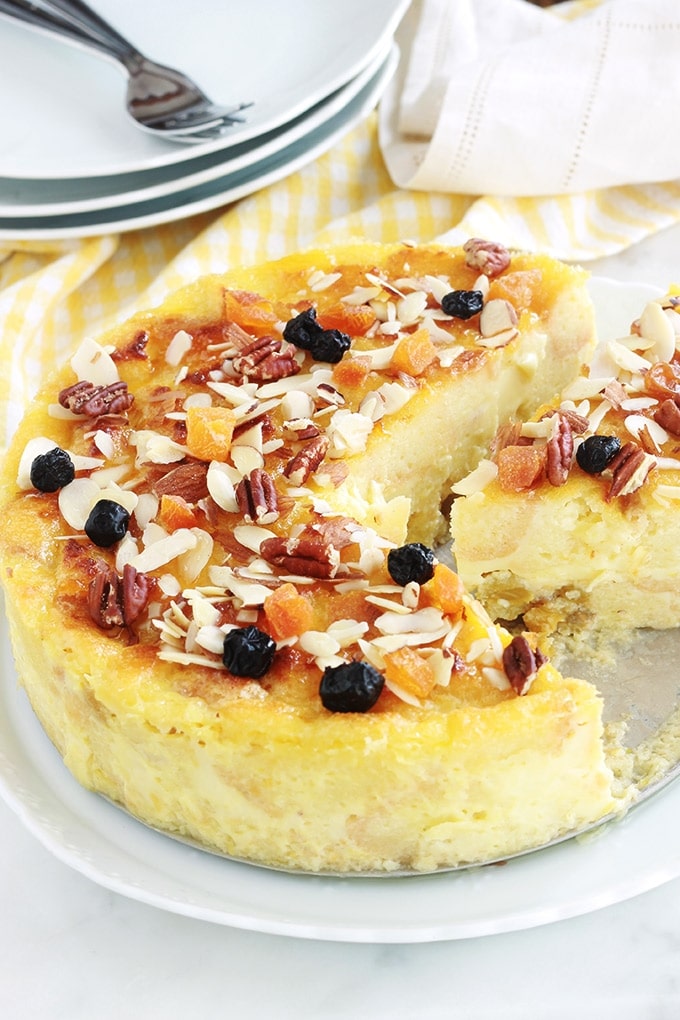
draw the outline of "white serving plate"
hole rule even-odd
[[[0,624],[0,794],[38,840],[60,860],[97,883],[120,894],[175,913],[243,929],[298,937],[353,942],[413,943],[475,937],[528,928],[580,915],[629,898],[680,876],[680,785],[671,786],[624,817],[582,840],[573,840],[494,866],[414,877],[342,878],[289,874],[223,859],[184,844],[148,828],[102,798],[79,787],[42,730],[15,678],[4,615]]]
[[[469,938],[529,928],[580,915],[630,898],[680,876],[680,783],[670,785],[620,818],[585,835],[513,859],[504,864],[419,876],[367,878],[294,875],[232,861],[205,852],[151,830],[105,800],[77,785],[44,733],[16,681],[4,615],[0,617],[0,794],[33,834],[64,863],[115,892],[168,911],[242,929],[307,938],[354,942],[410,943]],[[602,336],[624,333],[644,301],[658,293],[658,289],[599,279],[591,282]],[[663,669],[657,682],[667,685],[667,669]]]
[[[330,96],[282,127],[227,149],[201,155],[188,161],[116,176],[97,176],[86,180],[72,179],[50,182],[0,178],[0,219],[71,215],[140,202],[148,202],[182,190],[199,186],[248,168],[305,139],[350,104],[382,69],[390,55],[394,43],[390,40],[359,74]]]
[[[97,10],[146,54],[193,76],[211,98],[220,103],[254,101],[245,121],[220,139],[191,146],[158,139],[137,128],[124,111],[124,73],[107,59],[2,18],[0,22],[0,90],[6,98],[0,106],[0,177],[49,181],[136,172],[191,160],[200,154],[221,151],[271,131],[302,114],[354,78],[384,49],[408,6],[408,0],[344,0],[343,4],[330,0],[290,0],[276,5],[269,0],[250,0],[246,3],[200,3],[189,7],[180,0],[97,0]]]
[[[241,198],[277,181],[299,169],[325,152],[353,127],[366,117],[376,105],[397,64],[398,54],[396,46],[392,46],[387,57],[374,74],[353,99],[341,106],[340,110],[294,142],[274,151],[272,155],[236,172],[209,178],[206,182],[168,191],[153,199],[128,203],[122,193],[120,204],[72,214],[0,217],[0,240],[54,240],[98,235],[147,227],[177,220],[190,215],[208,211]]]

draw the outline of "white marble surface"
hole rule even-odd
[[[680,878],[630,900],[575,919],[510,934],[430,944],[384,946],[307,941],[236,930],[163,912],[107,891],[53,858],[0,802],[0,1017],[4,1020],[173,1020],[180,1017],[227,1016],[247,1020],[500,1020],[677,1020],[680,1016]],[[664,286],[680,279],[680,226],[666,231],[619,255],[591,264],[592,271],[615,278]]]

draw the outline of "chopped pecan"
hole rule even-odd
[[[287,436],[293,440],[304,441],[315,438],[321,434],[320,428],[309,418],[298,418],[287,420],[284,424],[284,431]]]
[[[80,381],[60,391],[58,398],[60,404],[74,413],[89,417],[98,417],[105,414],[120,414],[128,410],[135,398],[128,392],[127,384],[122,380],[108,385],[96,385],[87,381]]]
[[[590,429],[590,422],[588,418],[571,409],[559,408],[547,412],[541,416],[541,420],[551,417],[555,414],[559,414],[560,416],[568,421],[573,435],[579,435]]]
[[[471,238],[462,246],[466,256],[466,265],[477,270],[487,276],[492,277],[498,276],[508,268],[511,260],[510,253],[502,244],[478,238]]]
[[[445,648],[443,651],[443,655],[445,659],[453,659],[452,668],[452,673],[459,673],[463,672],[466,666],[465,660],[459,651],[453,648]]]
[[[557,425],[551,437],[547,442],[546,453],[546,474],[549,482],[554,486],[558,487],[566,483],[572,461],[574,448],[572,428],[569,418],[559,412]]]
[[[252,343],[254,338],[235,322],[227,322],[223,328],[223,336],[224,340],[233,343],[234,347],[237,351],[243,350],[247,346]]]
[[[645,452],[651,454],[655,454],[659,452],[659,448],[650,430],[649,425],[646,424],[641,427],[637,433],[637,438],[639,443]]]
[[[173,468],[152,483],[153,492],[158,496],[167,495],[179,496],[190,504],[195,504],[201,499],[208,495],[207,477],[208,463],[196,461],[188,461]]]
[[[322,434],[310,440],[287,464],[283,473],[292,485],[297,486],[302,485],[321,464],[325,457],[330,445],[328,437]]]
[[[147,358],[146,347],[149,340],[149,335],[144,331],[140,331],[132,341],[124,347],[116,350],[111,354],[112,360],[117,362],[137,359],[138,360],[143,360]]]
[[[310,526],[314,533],[322,536],[325,542],[339,550],[355,542],[354,532],[362,530],[354,519],[346,517],[330,517]]]
[[[603,391],[603,397],[616,409],[620,408],[623,401],[627,399],[628,394],[618,379],[613,379],[608,382]]]
[[[275,521],[279,516],[279,508],[277,492],[272,478],[266,471],[258,468],[252,470],[248,476],[243,477],[236,487],[235,492],[237,502],[246,522],[263,525]]]
[[[254,340],[240,350],[239,354],[233,358],[232,365],[236,373],[256,382],[274,381],[294,375],[299,372],[300,367],[294,357],[294,347],[283,346],[283,341],[269,336],[265,336]]]
[[[655,458],[648,454],[637,444],[631,441],[625,444],[609,465],[612,472],[612,478],[610,488],[605,498],[607,502],[619,496],[631,494],[641,487],[650,472],[655,465]]]
[[[680,436],[680,409],[674,399],[668,398],[653,412],[653,419],[666,430],[670,434],[676,436]]]
[[[97,564],[97,568],[88,590],[88,609],[91,617],[96,624],[103,629],[110,629],[117,627],[129,626],[139,617],[147,602],[150,591],[150,583],[147,576],[138,572],[129,564],[125,565],[121,578],[113,568],[102,562]]]
[[[243,433],[257,424],[261,425],[262,429],[262,437],[264,441],[272,438],[276,432],[276,428],[271,417],[266,411],[258,415],[250,417],[246,415],[246,420],[240,422],[234,427],[233,434],[233,439],[237,438]]]
[[[319,476],[323,475],[324,480],[324,484],[330,484],[336,489],[345,481],[349,474],[349,468],[346,462],[337,460],[333,462],[327,462],[324,464],[323,471],[319,472]]]
[[[264,540],[260,547],[260,554],[269,562],[284,569],[286,573],[322,579],[332,578],[336,575],[340,562],[339,551],[321,535],[308,531],[295,538],[272,537]]]
[[[510,446],[522,445],[523,446],[532,445],[532,440],[528,437],[522,437],[521,432],[521,422],[509,422],[499,426],[491,446],[491,455],[494,460],[500,451]]]
[[[326,404],[338,406],[345,404],[345,396],[337,390],[334,386],[329,383],[321,382],[317,387],[317,395],[319,399],[323,400]]]
[[[541,665],[547,660],[541,651],[532,649],[525,635],[516,635],[503,651],[503,668],[514,691],[519,695],[526,694],[534,680],[537,672]]]

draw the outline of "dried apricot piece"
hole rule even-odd
[[[271,634],[277,640],[283,640],[287,638],[300,635],[312,627],[313,617],[312,605],[304,595],[300,594],[293,583],[286,582],[271,593],[264,601],[264,611]]]
[[[645,372],[645,380],[646,388],[650,394],[677,397],[680,393],[680,365],[674,360],[670,362],[658,362]]]
[[[367,305],[345,305],[341,303],[319,313],[319,319],[323,329],[337,329],[351,336],[363,336],[376,320],[376,313]]]
[[[401,339],[392,357],[392,367],[398,371],[414,376],[420,376],[437,357],[437,349],[430,339],[429,331],[425,328],[421,328]]]
[[[488,640],[488,626],[477,613],[468,608],[465,613],[463,625],[459,633],[456,645],[461,654],[466,654],[475,642],[483,640]]]
[[[508,446],[499,452],[497,457],[498,465],[498,483],[503,490],[516,492],[530,489],[538,483],[544,470],[545,462],[545,448],[530,446]]]
[[[457,573],[443,563],[435,564],[433,577],[421,587],[421,594],[424,604],[437,607],[444,613],[454,618],[459,618],[463,610],[463,602],[464,586]]]
[[[345,358],[334,366],[333,371],[333,381],[339,388],[358,388],[364,384],[371,370],[371,361],[369,357],[360,355],[355,357]]]
[[[428,696],[436,684],[436,678],[434,670],[428,661],[414,649],[405,647],[384,655],[386,681],[404,692],[417,698],[423,698]]]
[[[543,281],[543,273],[537,269],[512,271],[491,281],[489,292],[489,298],[502,298],[507,300],[519,309],[532,307],[535,303],[534,295],[539,292]]]
[[[268,325],[277,321],[277,317],[270,301],[257,294],[248,291],[238,290],[224,290],[224,313],[227,321],[234,321],[243,327],[263,325]]]
[[[188,453],[204,461],[225,461],[230,451],[234,428],[237,420],[235,414],[231,409],[223,407],[189,407],[187,411],[187,435],[186,442]]]
[[[180,528],[192,528],[198,526],[198,518],[187,501],[182,497],[177,495],[163,494],[161,498],[159,510],[155,521],[169,532],[173,532]]]

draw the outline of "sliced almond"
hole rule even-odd
[[[671,322],[660,304],[655,301],[650,301],[645,306],[639,320],[639,328],[641,336],[646,340],[651,342],[652,346],[645,352],[651,361],[669,361],[675,353],[675,331]]]
[[[486,302],[480,315],[480,332],[483,338],[490,338],[515,328],[517,324],[517,314],[512,304],[507,300],[500,298],[495,298]]]

